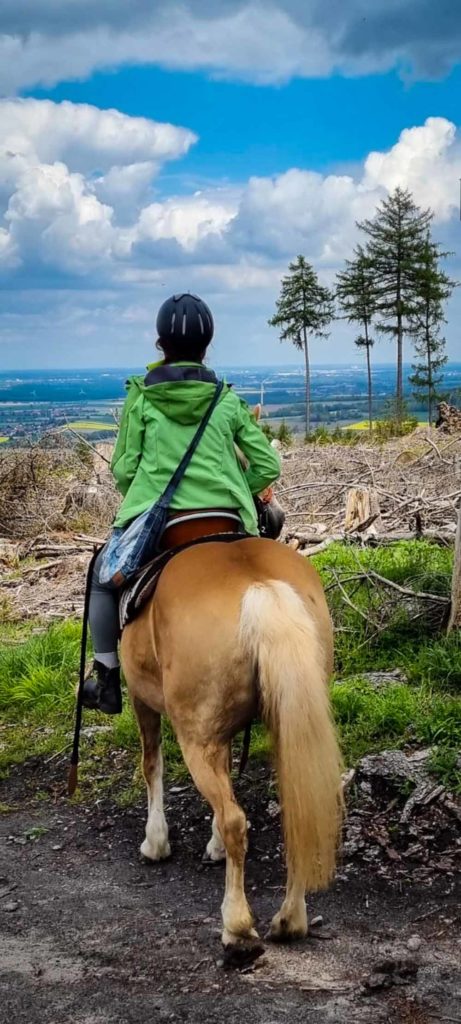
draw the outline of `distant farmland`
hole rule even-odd
[[[70,429],[79,432],[107,431],[112,432],[116,432],[117,428],[117,424],[115,422],[111,423],[88,420],[82,420],[67,423],[60,429],[63,431]]]

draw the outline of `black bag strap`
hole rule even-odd
[[[216,387],[213,399],[205,413],[194,436],[162,495],[158,500],[157,504],[161,504],[165,508],[169,507],[172,498],[187,469],[207,426],[212,414],[218,403],[224,388],[224,381],[219,381]]]

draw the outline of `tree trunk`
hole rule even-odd
[[[450,616],[448,626],[448,633],[455,628],[461,629],[461,506],[458,513],[458,523],[455,544],[455,552],[452,581],[451,602]]]
[[[428,380],[428,417],[429,427],[432,427],[433,417],[432,409],[433,407],[433,390],[432,369],[432,365],[430,345],[430,337],[429,326],[426,319],[426,342],[427,358]]]
[[[399,245],[399,256],[398,254],[399,263],[397,269],[396,296],[397,324],[397,368],[396,391],[396,418],[398,423],[402,422],[403,414],[403,332],[402,317],[401,284],[401,254]]]
[[[399,423],[403,420],[403,340],[402,319],[400,311],[400,299],[398,305],[399,307],[397,333],[397,370],[396,393],[396,418]]]
[[[304,340],[304,345],[303,343],[305,362],[305,391],[306,409],[305,422],[306,438],[310,435],[311,418],[310,405],[310,369],[308,347],[307,332],[305,327],[303,328]]]
[[[370,347],[368,336],[368,326],[366,320],[364,325],[365,329],[366,352],[367,366],[368,392],[368,410],[369,430],[371,435],[373,429],[372,410],[372,385],[371,368]]]

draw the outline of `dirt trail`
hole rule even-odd
[[[210,827],[209,811],[189,785],[171,787],[166,798],[174,854],[169,862],[153,867],[140,862],[137,851],[143,835],[144,805],[122,810],[109,801],[89,806],[34,801],[34,771],[23,767],[13,770],[0,799],[17,807],[0,818],[0,994],[4,1019],[45,1024],[149,1024],[166,1021],[208,1024],[278,1024],[285,1021],[327,1024],[426,1024],[461,1019],[461,947],[459,925],[459,900],[453,880],[440,873],[424,885],[383,878],[362,862],[343,862],[334,888],[309,900],[311,915],[323,915],[324,922],[307,941],[287,948],[268,945],[266,953],[251,972],[239,974],[223,970],[219,937],[224,869],[205,867],[200,861]],[[281,900],[283,878],[278,817],[271,815],[266,779],[260,784],[246,780],[238,788],[252,824],[247,873],[247,891],[263,933]],[[377,964],[385,959],[388,966],[371,980],[372,989],[363,988]]]

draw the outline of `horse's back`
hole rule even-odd
[[[310,562],[286,546],[276,542],[254,537],[229,543],[211,542],[202,545],[192,546],[176,555],[166,567],[159,582],[156,598],[160,602],[170,599],[172,595],[182,596],[192,591],[198,601],[210,593],[224,595],[233,590],[239,593],[241,588],[256,582],[264,582],[271,579],[282,580],[294,586],[302,598],[306,596],[315,604],[318,600],[321,605],[324,601],[322,585],[318,574]]]

